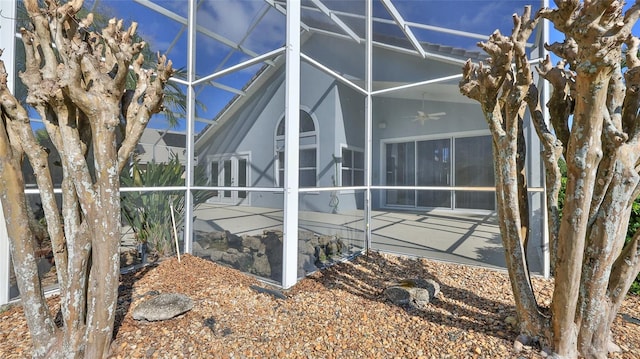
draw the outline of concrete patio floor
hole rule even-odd
[[[500,237],[497,215],[493,213],[466,213],[458,211],[440,210],[417,212],[385,211],[377,210],[372,212],[371,231],[371,246],[373,250],[470,265],[498,268],[505,268],[505,260]],[[235,235],[252,235],[261,234],[265,230],[282,230],[283,211],[279,209],[244,206],[201,204],[194,212],[195,217],[194,230],[207,232],[227,230]],[[355,249],[365,248],[365,232],[364,211],[357,211],[336,214],[300,211],[299,216],[299,229],[321,234],[336,235]],[[533,272],[541,273],[542,264],[538,251],[530,249],[530,261]]]

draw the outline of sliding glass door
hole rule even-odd
[[[490,187],[494,186],[491,140],[490,136],[473,136],[469,137],[454,137],[393,143],[385,144],[385,167],[386,186],[412,186],[441,187],[433,190],[392,189],[386,191],[386,206],[403,206],[419,208],[458,208],[491,210],[495,209],[495,193],[491,191],[459,191],[447,190],[446,187]]]
[[[386,184],[393,186],[415,186],[415,142],[407,142],[405,143],[395,143],[386,145]],[[387,190],[387,204],[392,205],[406,205],[415,206],[415,191],[411,190]]]
[[[479,137],[464,137],[455,139],[456,158],[455,165],[455,178],[456,186],[463,187],[494,187],[494,174],[492,160],[492,146],[490,136],[481,136]],[[491,210],[495,209],[495,192],[469,191],[455,191],[455,208],[482,209]]]
[[[421,141],[417,142],[417,171],[416,173],[418,186],[433,186],[442,187],[451,186],[451,143],[450,139],[440,139],[436,140]],[[418,207],[451,207],[451,195],[450,191],[436,190],[417,191],[417,203]]]

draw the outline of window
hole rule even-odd
[[[341,186],[360,186],[364,185],[364,152],[359,150],[344,148],[342,150],[341,177]]]
[[[306,111],[300,110],[300,123],[299,128],[300,132],[299,165],[299,187],[315,187],[317,184],[317,138],[316,127],[313,119]],[[285,121],[284,117],[279,121],[276,133],[276,139],[275,144],[278,162],[277,165],[277,186],[284,187],[285,139]]]

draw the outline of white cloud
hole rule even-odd
[[[265,2],[253,0],[246,1],[220,0],[204,1],[198,10],[197,18],[198,24],[238,44],[244,38],[251,26],[262,12],[265,6],[268,6]],[[274,9],[270,9],[268,15],[262,18],[258,27],[242,45],[258,53],[268,50],[270,46],[264,44],[272,44],[275,40],[281,44],[284,40],[284,18]]]
[[[514,13],[522,14],[526,2],[518,1],[504,1],[482,1],[472,8],[477,11],[470,12],[456,19],[461,28],[482,29],[486,29],[488,35],[495,30],[495,28],[507,26],[510,28],[512,23],[511,16]]]

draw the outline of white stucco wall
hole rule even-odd
[[[372,149],[372,185],[384,185],[384,155],[381,150],[384,141],[488,135],[489,131],[479,105],[463,97],[457,90],[457,80],[422,87],[424,100],[420,99],[420,93],[411,93],[405,98],[399,93],[382,94],[373,96]],[[199,153],[199,158],[205,158],[207,154],[251,153],[250,187],[273,187],[277,176],[274,140],[277,125],[284,114],[284,75],[282,69],[274,69],[264,74],[272,77],[264,83],[249,90],[245,101],[205,144],[198,146],[206,151]],[[332,155],[339,156],[343,145],[364,149],[366,140],[364,95],[334,79],[323,71],[303,62],[301,72],[300,107],[312,115],[318,126],[317,187],[333,187],[332,177],[336,174]],[[374,49],[374,86],[388,86],[447,76],[460,71],[461,64],[445,63],[383,49]],[[315,36],[303,45],[303,52],[330,69],[338,71],[345,76],[361,76],[363,58],[356,52],[343,51],[348,44],[336,39],[326,40]],[[299,211],[330,212],[330,191],[305,192],[300,195]],[[251,206],[278,208],[282,207],[282,193],[253,192]],[[355,192],[352,197],[340,194],[340,210],[347,211],[361,207],[361,193]],[[426,113],[446,112],[440,119],[423,122],[412,120],[417,111],[424,109]],[[532,155],[532,165],[528,167],[532,186],[540,185],[537,153]],[[380,190],[373,190],[372,207],[380,207]],[[539,146],[534,136],[528,136],[534,153]],[[540,207],[539,195],[532,198],[532,207]],[[531,252],[538,254],[541,243],[533,243]],[[539,223],[542,213],[536,211],[532,223]],[[536,227],[535,238],[541,237]]]
[[[249,89],[243,103],[216,129],[213,137],[204,136],[204,143],[197,144],[199,159],[205,160],[215,155],[227,155],[237,153],[250,153],[251,170],[248,186],[253,187],[275,187],[276,165],[276,152],[274,141],[277,124],[284,116],[284,74],[282,68],[266,71],[263,75],[271,77],[261,85]],[[365,107],[364,96],[304,61],[301,67],[300,106],[316,120],[318,128],[317,187],[334,187],[335,163],[332,156],[341,157],[341,147],[346,145],[364,150],[365,144]],[[380,96],[374,97],[373,112],[373,184],[380,184],[380,141],[391,138],[402,138],[486,130],[486,124],[477,105],[471,104],[459,94],[457,98],[438,93],[439,87],[434,87],[434,93],[428,96],[445,96],[447,101],[426,101]],[[381,66],[387,64],[386,77],[381,74],[376,76],[382,81],[409,82],[413,79],[436,77],[459,70],[459,66],[432,60],[419,59],[414,56],[391,51],[377,49],[375,62]],[[349,58],[344,58],[346,51],[341,51],[343,46],[354,46],[346,41],[315,36],[304,44],[303,51],[329,68],[335,68],[340,65],[346,66],[346,73],[355,73],[359,70],[353,63],[361,60],[357,54]],[[252,196],[251,205],[279,208],[282,202],[281,195],[261,192]],[[422,124],[409,119],[424,105],[431,112],[447,112],[446,118]],[[330,193],[317,193],[314,199],[300,204],[302,209],[322,211]],[[379,123],[387,123],[383,130]],[[357,206],[354,200],[349,208]],[[328,40],[332,46],[326,47]]]

